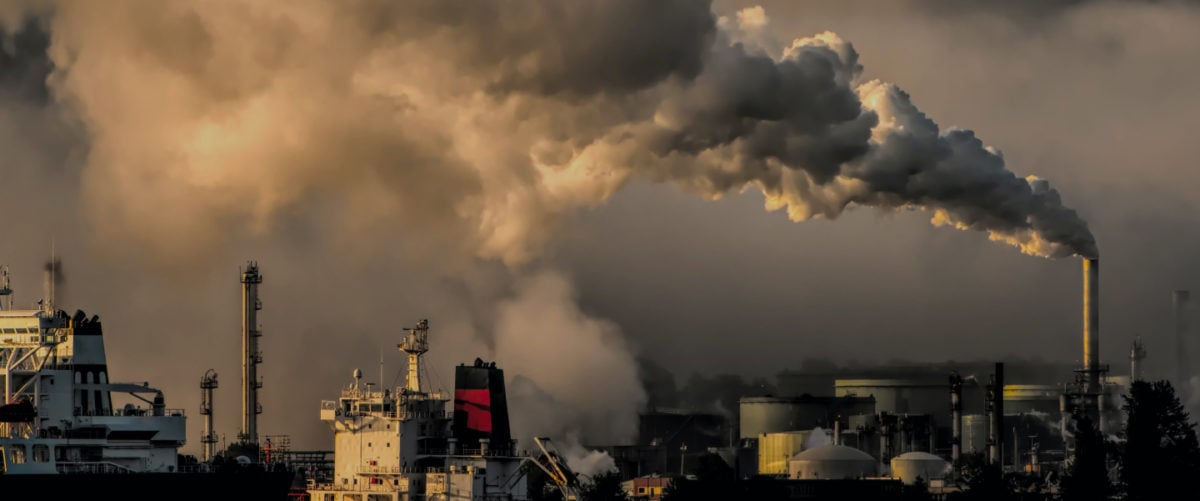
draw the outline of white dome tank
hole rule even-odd
[[[878,474],[879,464],[875,459],[865,452],[846,446],[830,444],[812,448],[795,455],[789,462],[789,479],[834,479],[857,478],[874,476]]]
[[[950,470],[950,464],[940,457],[926,452],[908,452],[894,458],[890,462],[893,477],[898,478],[906,485],[914,485],[918,477],[927,482],[936,479],[943,479]]]

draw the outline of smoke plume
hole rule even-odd
[[[52,4],[52,87],[56,98],[71,105],[92,138],[85,185],[95,223],[170,257],[185,257],[218,246],[230,233],[269,233],[283,221],[317,206],[347,237],[404,228],[414,249],[453,247],[474,256],[517,264],[536,257],[566,213],[600,204],[634,178],[671,183],[710,199],[751,187],[765,193],[769,210],[785,209],[791,219],[836,218],[852,205],[929,210],[934,224],[982,231],[1031,255],[1097,255],[1087,226],[1047,182],[1008,171],[1002,156],[965,129],[940,129],[895,84],[859,80],[861,69],[854,47],[831,32],[798,39],[769,55],[768,19],[760,8],[742,12],[735,20],[717,19],[706,1],[523,2],[484,5],[413,0],[396,4],[365,1],[346,8],[312,1],[287,6],[245,2],[187,4],[66,2]]]
[[[233,242],[269,238],[285,259],[306,263],[290,250],[318,248],[330,255],[414,258],[469,289],[469,298],[499,299],[503,306],[472,319],[513,379],[513,389],[578,410],[575,428],[604,439],[631,434],[630,414],[641,398],[633,362],[615,324],[592,319],[576,306],[570,281],[556,273],[539,274],[537,261],[573,213],[602,204],[635,181],[667,183],[710,200],[747,189],[764,193],[768,210],[784,210],[792,220],[834,219],[853,206],[929,211],[934,224],[978,231],[1039,256],[1096,255],[1095,243],[1086,225],[1046,181],[1010,171],[1002,156],[965,129],[939,127],[895,84],[864,80],[855,48],[831,32],[781,43],[762,8],[719,19],[707,1],[522,1],[499,4],[458,1],[236,2],[21,2],[0,7],[0,22],[13,31],[34,15],[50,42],[39,58],[0,59],[0,67],[30,60],[17,87],[30,101],[53,103],[53,113],[35,110],[47,145],[69,142],[77,150],[45,148],[80,170],[54,182],[70,181],[82,239],[109,256],[134,253],[162,271],[236,262]],[[481,285],[474,275],[478,261],[505,263],[514,286]],[[62,211],[57,199],[46,197],[28,206]],[[197,329],[214,330],[208,314],[195,313]],[[373,311],[351,299],[329,298],[351,304],[364,319]],[[379,279],[374,290],[394,292],[395,281]],[[609,392],[584,401],[580,388]],[[325,325],[348,331],[331,313]],[[208,298],[207,312],[227,306]]]
[[[578,309],[571,284],[558,273],[543,272],[519,282],[515,297],[499,305],[495,337],[495,358],[506,365],[506,371],[512,379],[511,407],[528,410],[513,418],[514,435],[526,440],[534,434],[554,432],[554,436],[597,443],[617,443],[635,436],[637,413],[646,398],[638,379],[638,367],[615,324],[590,317]]]

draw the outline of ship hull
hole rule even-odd
[[[255,472],[232,472],[190,473],[128,473],[114,474],[92,473],[17,475],[0,473],[0,498],[7,497],[5,493],[21,493],[31,496],[47,495],[47,499],[76,500],[114,499],[129,500],[199,499],[216,500],[287,501],[291,492],[294,473],[285,471]]]

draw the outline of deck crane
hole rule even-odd
[[[534,442],[542,453],[538,456],[525,458],[521,467],[505,483],[505,489],[509,488],[528,473],[528,465],[532,464],[544,472],[562,494],[564,501],[576,501],[580,499],[579,489],[580,485],[576,474],[566,465],[548,437],[533,437]]]

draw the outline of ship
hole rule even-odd
[[[246,458],[219,464],[182,461],[178,451],[186,442],[186,416],[184,410],[167,407],[163,392],[146,382],[119,382],[110,380],[101,320],[80,310],[73,314],[55,308],[52,289],[53,278],[48,278],[48,291],[36,310],[13,309],[7,268],[0,268],[0,381],[5,397],[0,407],[0,496],[15,492],[52,499],[91,499],[113,496],[122,499],[217,499],[288,500],[294,475],[287,467],[267,466]]]
[[[539,471],[546,484],[568,501],[578,498],[578,481],[547,437],[533,437],[532,453],[518,450],[518,442],[511,436],[503,372],[495,363],[479,359],[456,367],[454,396],[424,387],[421,358],[429,349],[429,320],[420,320],[415,327],[406,328],[398,348],[408,356],[404,386],[389,388],[363,381],[360,369],[352,370],[352,382],[342,389],[339,399],[320,402],[320,418],[334,433],[334,467],[330,479],[309,481],[308,491],[311,501],[521,501],[529,499],[529,473]]]

